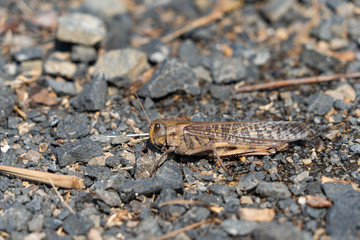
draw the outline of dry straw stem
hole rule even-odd
[[[219,0],[216,4],[213,10],[210,14],[203,17],[197,19],[175,31],[163,37],[161,40],[166,43],[171,41],[187,32],[188,32],[196,28],[207,25],[216,20],[222,18],[224,14],[228,12],[239,8],[243,5],[243,1],[241,0]]]
[[[80,178],[75,176],[63,175],[49,173],[32,170],[25,169],[0,165],[0,172],[7,174],[13,175],[19,177],[29,180],[45,183],[46,184],[51,185],[51,182],[53,182],[54,186],[58,187],[75,189],[79,190],[84,188],[83,179]]]
[[[360,77],[360,72],[355,72],[357,73],[349,73],[337,74],[326,76],[320,76],[304,78],[294,79],[285,80],[277,81],[273,81],[268,83],[258,84],[247,86],[239,87],[235,87],[236,92],[244,92],[262,90],[267,90],[274,89],[282,87],[298,85],[316,83],[322,82],[331,81],[348,78],[353,78]]]

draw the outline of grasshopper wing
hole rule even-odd
[[[206,122],[203,123],[195,122],[184,128],[184,132],[200,137],[204,137],[214,139],[219,141],[220,140],[235,144],[239,143],[260,144],[264,142],[290,142],[299,140],[306,137],[309,133],[305,124],[300,122],[278,121],[276,122],[220,122],[216,123]]]

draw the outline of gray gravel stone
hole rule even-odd
[[[306,184],[308,183],[305,182],[301,183],[295,182],[294,184],[289,187],[289,189],[295,196],[299,196],[304,194]]]
[[[294,0],[289,0],[285,1],[279,0],[271,0],[267,2],[261,10],[262,10],[262,12],[266,17],[268,19],[273,22],[275,22],[281,19],[290,9],[293,6],[295,2]]]
[[[311,112],[316,113],[320,115],[324,115],[331,110],[332,106],[333,106],[334,100],[331,96],[320,93],[321,94],[313,95],[313,96],[309,98],[308,103],[309,105],[308,110]]]
[[[353,106],[350,104],[345,102],[345,101],[338,99],[334,101],[333,105],[335,109],[342,110],[350,109]]]
[[[169,56],[170,52],[169,48],[160,40],[156,39],[151,39],[149,42],[141,46],[140,49],[147,54],[149,62],[155,64],[163,62]]]
[[[112,174],[111,170],[107,167],[105,167],[97,165],[88,164],[84,170],[84,171],[85,176],[87,176],[93,179],[100,180],[108,180]],[[105,186],[100,186],[100,188],[105,188]]]
[[[130,139],[131,138],[126,136],[120,135],[118,135],[112,139],[111,144],[113,145],[117,145],[125,143],[129,141]]]
[[[97,52],[94,47],[78,45],[73,45],[71,51],[71,60],[75,62],[83,62],[87,63],[96,61],[97,56]]]
[[[307,171],[302,171],[302,172],[292,178],[292,179],[294,182],[295,183],[299,183],[307,181],[307,180],[309,177],[309,172]]]
[[[336,182],[329,182],[321,185],[324,192],[326,196],[329,200],[332,200],[343,195],[345,193],[350,191],[354,191],[354,189],[348,184],[344,184]]]
[[[199,113],[195,113],[191,118],[190,121],[197,122],[206,122],[208,117],[208,115],[207,117],[204,113],[200,112],[197,112]]]
[[[269,51],[267,50],[259,50],[261,51],[256,51],[255,58],[253,59],[253,63],[257,66],[261,66],[263,65],[271,59],[271,55]]]
[[[130,46],[130,40],[132,32],[131,33],[133,25],[134,27],[133,21],[130,15],[128,14],[118,14],[111,18],[111,19],[109,23],[108,24],[108,29],[112,30],[107,33],[107,37],[106,41],[105,48],[107,51],[115,49],[125,48]]]
[[[31,219],[32,214],[22,205],[15,205],[5,210],[0,216],[0,229],[9,233],[15,231],[27,230],[27,222]]]
[[[185,224],[187,224],[200,221],[208,218],[211,212],[210,211],[207,207],[195,206],[193,206],[180,218],[177,220]]]
[[[348,192],[341,194],[333,200],[334,204],[330,209],[326,217],[326,228],[327,232],[332,238],[337,237],[343,239],[356,239],[360,234],[359,226],[360,220],[360,193],[356,191],[348,191]]]
[[[121,14],[127,12],[127,9],[125,1],[119,0],[100,0],[102,1],[94,0],[85,0],[82,5],[81,8],[84,12],[87,12],[95,15],[102,18],[109,18],[115,16],[113,15]]]
[[[259,223],[257,227],[252,231],[252,235],[254,239],[255,240],[262,240],[266,239],[277,240],[286,240],[290,239],[295,240],[304,240],[304,237],[302,232],[300,228],[290,223],[283,223],[279,224],[274,222],[270,222],[268,223]]]
[[[58,23],[58,27],[56,35],[57,39],[61,41],[81,44],[85,45],[92,46],[104,40],[106,34],[106,30],[103,22],[98,18],[92,15],[81,13],[72,13],[72,14],[60,17],[59,16]]]
[[[317,49],[310,45],[306,45],[301,54],[302,62],[311,67],[324,72],[331,71],[333,71],[341,66],[341,62],[337,59],[331,56],[317,50]]]
[[[44,222],[44,215],[38,214],[35,215],[31,217],[33,218],[28,222],[28,227],[30,232],[40,232],[42,230]]]
[[[15,101],[13,97],[12,96],[4,95],[0,95],[0,126],[2,127],[6,127],[7,125],[8,118],[11,114],[13,110],[14,104],[15,106]]]
[[[163,189],[168,188],[172,189],[179,190],[183,189],[184,185],[183,180],[179,181],[180,180],[167,180],[160,178],[142,178],[135,180],[129,180],[121,183],[116,189],[119,193],[122,201],[128,202],[130,200],[136,197],[136,196],[144,194],[145,195],[151,194],[159,192]]]
[[[187,62],[189,66],[194,67],[200,64],[201,60],[201,58],[198,50],[194,42],[190,40],[185,40],[187,41],[182,42],[179,47],[178,50],[178,55],[181,61],[186,62]]]
[[[239,180],[238,184],[236,188],[238,194],[241,195],[256,188],[258,185],[259,181],[255,176],[255,174],[247,174],[249,175],[242,176]]]
[[[55,149],[55,154],[57,158],[58,164],[60,167],[64,167],[71,163],[77,162],[81,162],[86,163],[92,158],[98,156],[100,156],[103,152],[102,148],[100,144],[87,139],[82,140],[73,144],[68,144],[62,147],[59,147]]]
[[[45,217],[44,222],[44,227],[45,229],[49,229],[54,231],[60,227],[61,225],[62,227],[63,221],[60,220],[53,217]]]
[[[104,79],[103,75],[98,74],[94,77],[92,81],[85,86],[78,96],[74,98],[71,102],[71,105],[78,111],[96,111],[100,110],[104,108],[107,100],[108,94],[107,84],[105,79]]]
[[[114,85],[118,87],[123,87],[136,80],[138,76],[149,68],[146,54],[140,51],[129,48],[123,49],[113,50],[106,53],[99,58],[94,68],[93,76],[97,76],[99,74],[104,74],[107,81]]]
[[[137,237],[139,239],[151,239],[155,237],[153,236],[159,236],[159,232],[161,232],[161,229],[158,222],[159,221],[158,218],[152,217],[151,216],[147,218],[142,220],[138,226],[136,230],[140,233]]]
[[[77,94],[76,86],[75,86],[74,82],[66,81],[58,81],[51,78],[41,78],[43,79],[39,79],[38,82],[44,85],[49,87],[56,93],[60,96],[67,95],[73,96]]]
[[[357,42],[357,44],[360,44],[360,21],[357,19],[351,19],[349,22],[349,28],[348,26],[349,33],[348,33],[351,39]]]
[[[44,70],[47,74],[55,76],[60,76],[64,77],[68,79],[73,79],[77,71],[77,66],[76,64],[69,61],[65,61],[57,59],[51,57],[45,61],[44,64]]]
[[[282,199],[289,198],[292,196],[286,185],[280,182],[270,182],[260,181],[255,191],[255,192],[261,196],[266,197],[272,197],[278,199]]]
[[[64,231],[73,236],[76,235],[83,235],[87,233],[94,225],[94,224],[91,219],[90,220],[88,216],[84,216],[84,215],[80,213],[76,213],[71,215],[67,218],[64,220],[63,227]]]
[[[182,90],[191,95],[199,95],[200,93],[199,81],[192,69],[188,67],[188,65],[180,62],[173,58],[171,58],[164,61],[158,68],[153,75],[150,81],[143,86],[138,93],[138,95],[143,97],[160,98],[177,91]]]
[[[169,205],[166,205],[159,208],[159,212],[161,216],[165,217],[168,220],[176,219],[183,215],[187,210],[185,206],[173,204]],[[179,199],[175,190],[167,188],[166,188],[164,189],[163,189],[158,197],[155,202],[155,203],[158,207],[161,203],[177,199]]]
[[[25,48],[18,51],[16,51],[12,53],[12,57],[15,61],[20,62],[32,60],[37,59],[41,59],[43,55],[43,52],[41,48],[39,47],[34,47],[32,48]]]
[[[67,116],[60,120],[58,126],[56,130],[56,137],[59,138],[64,138],[71,139],[80,138],[88,135],[90,131],[90,122],[85,114],[78,114],[80,115],[71,116]]]
[[[211,59],[210,60],[210,69],[211,73],[214,83],[219,84],[225,83],[238,82],[245,79],[247,75],[247,71],[245,66],[243,63],[242,58],[238,57],[231,58],[227,58],[221,55],[216,55]]]
[[[230,95],[230,91],[229,87],[224,86],[220,86],[212,85],[210,88],[210,94],[211,94],[213,98],[221,100],[222,99],[228,99]]]
[[[170,160],[166,161],[165,161],[156,172],[156,175],[154,175],[158,178],[161,178],[165,180],[173,180],[179,182],[183,181],[183,175],[181,170],[177,162]]]
[[[352,146],[351,145],[350,150],[356,154],[359,154],[360,152],[360,144],[356,144]]]
[[[120,166],[121,166],[122,157],[118,155],[114,155],[116,156],[111,156],[106,158],[105,162],[106,166],[113,168]]]
[[[134,177],[136,178],[134,179],[139,179],[144,178],[151,177],[151,173],[152,175],[154,171],[156,166],[156,156],[154,155],[146,155],[141,157],[136,160]]]
[[[318,38],[325,41],[330,41],[333,37],[332,30],[331,30],[333,22],[332,23],[331,19],[324,19],[319,25],[319,26],[314,29],[313,28],[312,34]]]
[[[117,192],[110,191],[102,189],[95,189],[96,197],[100,199],[104,202],[111,207],[119,207],[121,203],[121,200]]]
[[[225,219],[221,224],[221,226],[226,232],[232,236],[244,236],[250,234],[258,225],[258,223],[257,222],[247,221],[243,221],[232,219]]]

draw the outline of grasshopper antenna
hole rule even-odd
[[[125,135],[128,137],[134,137],[145,136],[149,136],[149,133],[141,133],[137,134],[131,134]],[[132,109],[133,110],[139,115],[140,119],[141,117],[144,121],[148,122],[149,126],[150,124],[147,118],[146,120],[133,106]]]
[[[132,109],[133,110],[139,115],[139,117],[145,121],[150,125],[150,121],[149,123],[148,119],[144,118],[133,106]]]
[[[144,107],[143,106],[137,94],[135,92],[135,95],[141,107],[144,112],[147,119],[147,120],[142,117],[135,109],[135,111],[139,116],[147,122],[148,122],[149,126],[151,124],[150,120],[146,112]]]

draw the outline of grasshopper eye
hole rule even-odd
[[[156,132],[160,131],[161,127],[162,126],[158,123],[157,122],[154,126],[154,131]]]

